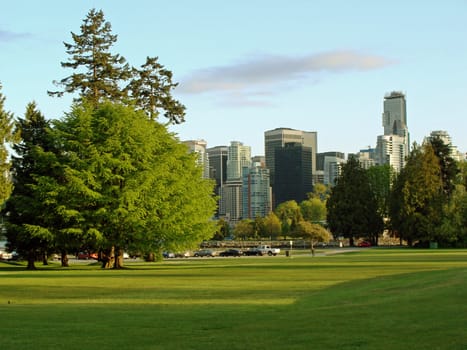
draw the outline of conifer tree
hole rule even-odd
[[[28,261],[28,269],[35,269],[35,260],[42,254],[46,254],[52,243],[53,236],[46,222],[46,210],[45,203],[34,193],[34,187],[41,176],[51,172],[50,165],[42,155],[51,147],[51,140],[48,134],[49,124],[38,110],[36,104],[33,102],[28,104],[24,118],[19,118],[17,123],[16,132],[21,133],[21,140],[13,145],[15,153],[12,157],[12,169],[14,173],[14,180],[15,186],[11,195],[6,204],[4,211],[8,219],[7,224],[7,236],[10,249],[15,249],[19,253],[27,257]]]
[[[91,9],[88,13],[81,26],[81,34],[71,33],[73,41],[73,43],[64,43],[66,52],[69,56],[68,61],[60,63],[63,68],[69,68],[73,70],[72,74],[58,81],[53,81],[56,85],[64,89],[60,91],[49,92],[50,95],[59,97],[66,93],[72,93],[79,92],[79,99],[88,99],[95,106],[106,98],[115,101],[122,100],[124,96],[121,86],[130,76],[130,69],[124,57],[112,53],[111,49],[117,40],[117,35],[113,35],[111,29],[111,24],[105,20],[103,11],[99,10]]]
[[[381,214],[379,213],[375,195],[370,186],[370,182],[366,170],[361,167],[357,159],[351,156],[347,163],[343,165],[341,175],[338,177],[336,185],[332,188],[330,196],[327,202],[327,221],[331,232],[336,236],[343,236],[350,239],[350,245],[354,245],[354,239],[360,237],[365,236],[371,240],[373,244],[377,244],[378,235],[383,231],[383,220]]]
[[[172,123],[178,124],[184,122],[185,111],[185,107],[178,101],[172,97],[171,92],[178,84],[172,82],[172,72],[158,62],[158,57],[147,57],[145,62],[140,69],[132,68],[132,78],[126,88],[130,97],[134,100],[137,106],[146,112],[151,119],[156,120],[161,113]]]
[[[1,92],[2,86],[0,83],[0,157],[0,205],[1,207],[11,193],[13,186],[10,173],[11,163],[9,159],[9,154],[7,146],[16,140],[17,136],[14,132],[14,121],[13,114],[5,110],[4,107],[5,98]]]

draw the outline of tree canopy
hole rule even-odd
[[[11,163],[9,160],[9,154],[7,145],[13,143],[19,137],[14,132],[14,121],[12,112],[5,111],[4,106],[5,98],[2,93],[2,85],[0,84],[0,158],[0,172],[3,176],[0,176],[0,205],[3,205],[4,201],[8,198],[11,193],[13,187],[12,180],[10,176],[10,172]]]
[[[61,67],[74,70],[72,74],[58,81],[54,81],[55,85],[62,89],[57,91],[49,91],[49,95],[59,97],[67,93],[73,94],[78,93],[78,97],[75,101],[86,100],[95,106],[106,100],[117,101],[134,106],[145,111],[149,118],[154,120],[160,115],[166,117],[170,123],[180,123],[184,121],[185,113],[185,106],[171,96],[172,90],[179,84],[172,82],[172,72],[159,63],[157,57],[147,57],[145,63],[138,69],[130,66],[122,55],[113,53],[112,49],[117,40],[117,35],[112,34],[111,24],[106,20],[102,10],[91,9],[84,20],[79,34],[71,32],[73,43],[64,43],[69,60],[61,63]]]
[[[327,221],[330,231],[335,235],[341,236],[349,238],[351,246],[354,242],[354,238],[364,236],[369,238],[375,245],[377,242],[377,237],[383,230],[384,225],[382,216],[378,211],[378,207],[375,195],[371,188],[367,172],[363,169],[356,158],[352,157],[343,165],[341,175],[338,177],[336,185],[332,188],[330,196],[327,202]]]

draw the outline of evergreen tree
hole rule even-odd
[[[394,176],[394,169],[388,164],[383,165],[379,165],[371,167],[367,170],[369,180],[372,191],[374,193],[377,204],[378,211],[382,217],[388,217],[388,211],[389,199],[390,193],[392,180]]]
[[[4,210],[7,218],[7,238],[10,249],[15,249],[19,253],[27,257],[28,261],[28,269],[35,269],[35,260],[42,254],[46,254],[53,242],[53,235],[46,222],[47,211],[44,202],[36,194],[34,188],[39,178],[51,171],[49,164],[42,155],[51,147],[51,141],[48,133],[50,125],[38,110],[35,103],[30,103],[27,107],[24,119],[19,117],[16,132],[21,133],[21,141],[13,145],[15,154],[12,158],[12,164],[15,186]]]
[[[437,239],[437,231],[441,223],[443,199],[442,201],[443,185],[441,174],[441,170],[438,159],[435,154],[433,148],[430,144],[426,144],[421,147],[415,146],[409,156],[405,166],[396,178],[391,193],[389,211],[390,209],[391,226],[399,235],[403,239],[407,240],[410,245],[416,241],[428,241]]]
[[[81,26],[81,34],[71,33],[73,41],[73,43],[64,43],[69,60],[60,64],[64,68],[71,68],[75,73],[58,81],[54,81],[54,84],[64,89],[60,91],[48,92],[53,96],[61,96],[65,93],[73,93],[78,92],[81,99],[88,99],[94,106],[106,99],[115,101],[122,100],[124,96],[121,86],[122,83],[129,79],[130,75],[130,69],[124,58],[118,54],[112,54],[111,49],[117,40],[117,36],[112,34],[110,22],[105,21],[103,10],[91,9],[88,13]]]
[[[1,92],[2,86],[0,83],[0,142],[1,140],[0,149],[0,207],[4,204],[5,200],[10,196],[13,186],[10,173],[11,164],[9,160],[9,153],[6,145],[13,143],[18,138],[14,131],[14,123],[13,114],[5,110],[4,107],[5,98]]]
[[[138,107],[145,111],[151,119],[156,120],[161,113],[168,119],[170,123],[174,123],[178,124],[184,122],[185,111],[185,107],[178,101],[172,97],[171,92],[178,84],[172,82],[172,72],[159,63],[157,57],[147,57],[145,62],[139,70],[134,68],[132,70],[132,78],[126,88],[129,94],[129,97],[133,99]]]
[[[437,158],[438,158],[440,167],[442,183],[443,183],[443,191],[447,201],[455,189],[455,184],[457,176],[460,171],[455,160],[451,156],[451,152],[450,145],[445,143],[440,137],[432,137],[429,141]]]
[[[350,245],[354,245],[354,239],[358,237],[365,236],[369,238],[375,246],[377,243],[378,235],[382,232],[384,226],[382,216],[378,212],[376,198],[371,188],[367,172],[363,169],[355,158],[351,157],[346,164],[343,165],[341,175],[338,177],[336,185],[332,188],[330,196],[327,202],[327,220],[330,231],[335,235],[341,235],[350,239]]]

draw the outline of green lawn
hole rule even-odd
[[[101,270],[98,265],[75,265],[65,270],[54,264],[32,272],[24,270],[24,265],[0,263],[0,349],[203,349],[467,349],[467,250],[422,250],[368,249],[352,253],[312,257],[308,254],[297,254],[290,258],[282,257],[222,258],[166,261],[157,264],[128,263],[125,270]]]

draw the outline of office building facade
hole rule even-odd
[[[273,199],[275,207],[284,201],[294,200],[299,203],[307,198],[307,194],[313,191],[312,174],[312,148],[305,146],[301,143],[286,143],[283,148],[276,148],[274,157],[275,159],[275,183],[273,187]]]

